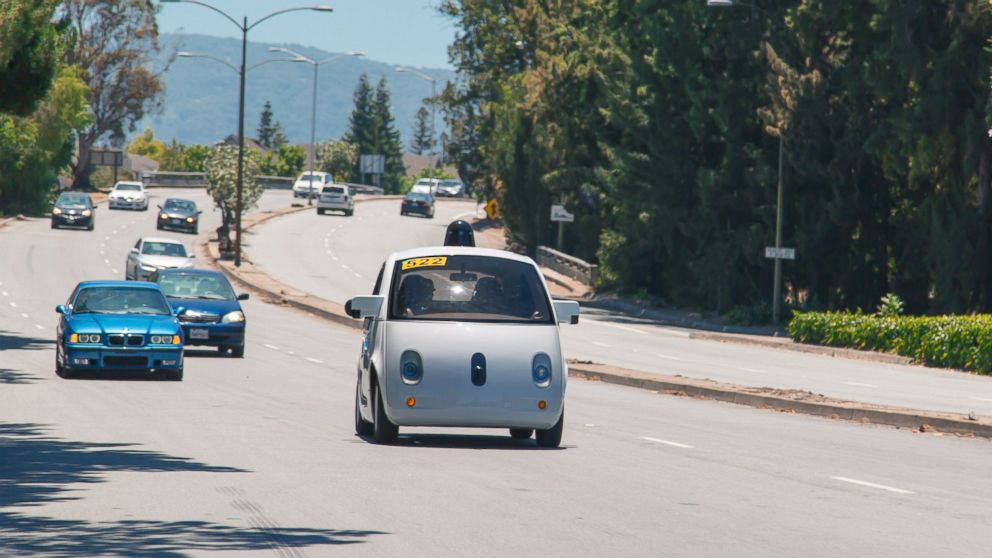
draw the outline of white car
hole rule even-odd
[[[372,296],[356,296],[346,303],[347,314],[365,320],[363,346],[358,360],[355,411],[355,431],[380,443],[391,443],[397,440],[399,427],[467,427],[508,428],[512,438],[527,439],[535,432],[538,447],[558,447],[562,437],[567,367],[559,337],[559,323],[578,323],[579,304],[572,301],[552,301],[539,269],[530,258],[503,251],[452,246],[416,249],[391,255],[384,264]]]
[[[437,195],[439,185],[441,181],[439,179],[423,178],[417,181],[411,188],[410,192],[415,193],[422,193],[429,194],[433,196]]]
[[[138,240],[134,247],[129,252],[125,266],[125,279],[143,281],[148,280],[149,276],[157,270],[177,268],[193,268],[192,256],[188,253],[185,247],[181,242],[168,238],[147,237]]]
[[[128,181],[120,181],[114,185],[108,197],[108,203],[109,209],[117,209],[121,208],[145,210],[149,209],[149,198],[146,190],[142,182]]]
[[[354,197],[348,186],[336,184],[330,184],[323,187],[317,202],[317,214],[322,215],[327,211],[341,211],[347,216],[353,215],[355,204]]]
[[[333,183],[333,178],[329,173],[318,171],[311,172],[303,172],[295,181],[292,188],[294,198],[302,197],[306,198],[314,196],[321,191],[324,185]]]

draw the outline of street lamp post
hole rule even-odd
[[[436,78],[427,75],[412,69],[404,67],[396,67],[395,71],[401,73],[409,73],[419,78],[430,82],[432,87],[431,104],[431,152],[429,174],[429,178],[433,179],[434,175],[434,162],[436,147],[435,133],[436,119],[435,115],[436,99]]]
[[[225,12],[207,3],[196,0],[160,0],[164,3],[186,3],[195,4],[209,9],[223,16],[235,25],[242,33],[241,63],[238,70],[240,79],[239,92],[238,123],[238,158],[236,196],[236,233],[234,262],[236,266],[241,267],[241,257],[242,229],[241,223],[243,207],[242,196],[243,189],[244,143],[244,109],[247,38],[248,32],[261,23],[273,17],[286,13],[297,11],[333,12],[332,8],[325,6],[296,7],[281,10],[268,14],[249,25],[247,16],[243,17],[242,22],[238,21]]]
[[[776,131],[778,138],[778,170],[775,236],[775,248],[778,253],[782,247],[782,232],[784,189],[784,146],[782,129],[780,125]],[[777,253],[774,262],[774,274],[772,319],[774,324],[779,324],[781,316],[782,266],[782,258]],[[732,7],[739,4],[750,8],[752,20],[754,20],[758,11],[765,11],[753,1],[717,0],[707,0],[707,7],[721,8]]]
[[[331,63],[347,56],[358,57],[365,56],[365,53],[360,51],[350,51],[346,53],[333,56],[323,60],[317,61],[290,49],[281,47],[270,47],[269,51],[284,53],[293,56],[293,58],[285,59],[290,61],[309,64],[313,66],[313,82],[312,105],[309,165],[309,186],[310,194],[308,197],[308,205],[312,205],[313,201],[313,185],[316,147],[315,140],[316,114],[318,82],[318,71],[320,66],[326,64]]]

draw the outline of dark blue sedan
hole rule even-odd
[[[56,374],[66,379],[79,370],[97,372],[123,370],[147,371],[164,373],[169,379],[181,381],[183,377],[183,332],[164,295],[156,284],[141,282],[108,281],[89,281],[78,284],[64,305],[57,306],[56,310],[61,316],[57,330],[56,351]]]
[[[227,279],[221,272],[198,269],[161,269],[152,274],[150,281],[157,283],[174,309],[183,308],[177,315],[185,334],[186,345],[213,346],[238,358],[244,357],[246,320],[239,301],[249,299],[249,294],[236,295]]]

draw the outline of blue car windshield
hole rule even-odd
[[[158,283],[164,294],[169,298],[219,300],[235,300],[235,294],[226,278],[222,276],[190,274],[164,274],[159,278]]]
[[[80,314],[94,313],[99,314],[171,315],[171,311],[167,301],[159,290],[148,288],[137,288],[120,286],[90,287],[82,289],[77,295],[73,304],[73,314]]]
[[[196,211],[195,203],[185,200],[173,200],[171,199],[166,201],[164,209],[176,211],[181,211],[192,212]]]

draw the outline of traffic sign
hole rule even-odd
[[[498,202],[494,197],[486,203],[485,207],[485,211],[487,215],[488,219],[495,221],[501,219],[500,207]]]
[[[360,157],[360,172],[363,174],[383,174],[384,170],[385,156],[380,154],[362,154]]]
[[[795,260],[795,248],[789,248],[765,247],[765,257],[771,259],[776,259]]]
[[[574,222],[575,218],[574,214],[568,212],[563,205],[551,205],[551,221],[556,222]]]

